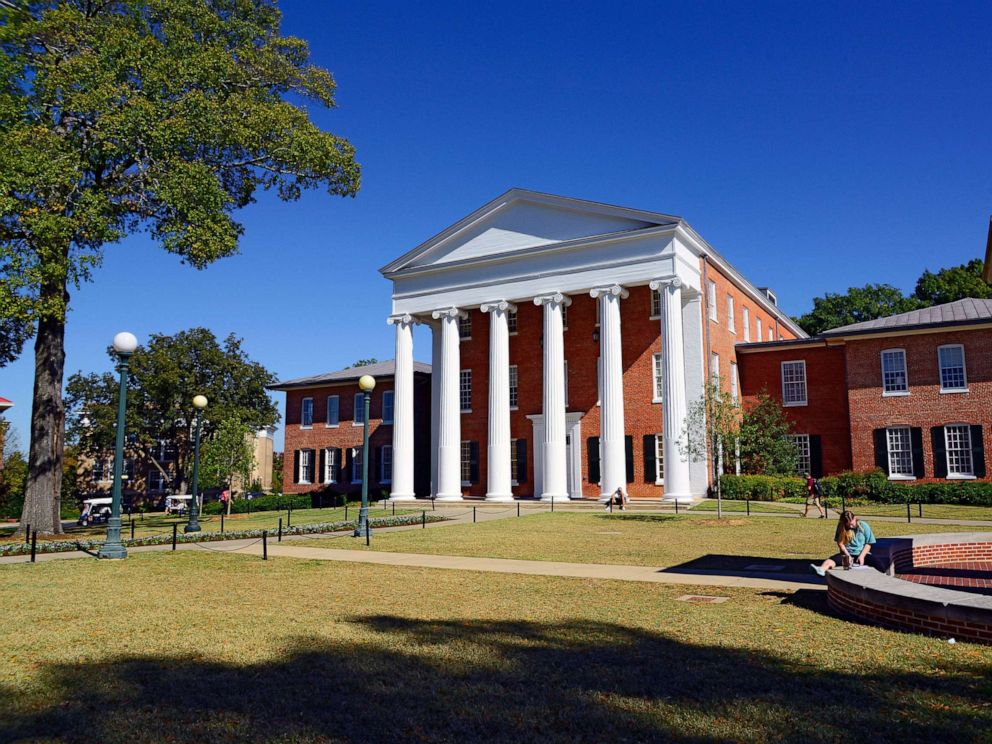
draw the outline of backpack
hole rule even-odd
[[[814,495],[819,496],[823,496],[823,490],[819,480],[814,480],[813,487],[813,491]]]

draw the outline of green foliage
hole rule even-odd
[[[378,359],[373,357],[374,358],[364,358],[356,360],[352,366],[353,367],[357,367],[366,366],[378,363],[379,361]]]
[[[240,477],[242,484],[247,484],[254,462],[254,449],[251,437],[253,429],[242,422],[238,415],[232,415],[221,422],[216,428],[211,436],[201,447],[200,470],[200,483],[203,488],[230,487],[235,477]]]
[[[791,425],[781,404],[769,396],[765,390],[757,395],[755,401],[744,409],[739,430],[739,453],[742,471],[749,474],[764,475],[793,475],[796,471],[798,453],[795,446],[787,437],[791,430]]]
[[[887,284],[870,284],[860,288],[854,287],[849,288],[846,294],[827,293],[822,297],[816,297],[813,301],[813,310],[795,320],[809,335],[816,335],[829,329],[913,310],[921,305],[915,298],[906,298],[899,289]]]
[[[249,513],[249,503],[251,513],[257,512],[285,510],[289,508],[298,509],[310,509],[312,505],[312,498],[310,494],[297,494],[293,495],[274,495],[255,498],[251,500],[243,499],[236,499],[231,501],[231,513]],[[221,510],[221,504],[215,500],[205,504],[203,508],[203,514],[219,514]]]
[[[273,453],[272,484],[272,489],[274,493],[281,493],[283,490],[284,453]]]
[[[976,258],[963,265],[940,269],[936,274],[926,270],[918,280],[915,288],[914,297],[926,306],[937,305],[956,301],[965,298],[992,298],[992,287],[982,279],[984,263],[981,259]]]
[[[788,498],[804,497],[806,493],[805,480],[795,476],[771,475],[725,475],[722,480],[723,498],[734,500],[775,501]]]
[[[0,475],[0,517],[7,518],[16,518],[21,515],[24,499],[28,473],[28,462],[22,453],[16,450],[6,455]]]

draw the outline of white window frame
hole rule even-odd
[[[966,362],[965,349],[963,344],[946,344],[937,347],[938,365],[938,373],[940,381],[940,393],[967,393],[968,389],[967,366]],[[944,349],[952,349],[954,348],[960,349],[961,355],[961,371],[963,383],[962,387],[944,387],[944,371],[945,367],[942,359],[941,354]]]
[[[339,449],[333,448],[325,448],[324,453],[324,484],[337,484],[340,479],[340,474]]]
[[[945,451],[947,474],[947,478],[951,480],[966,480],[975,479],[974,466],[972,455],[971,425],[962,423],[944,425]],[[951,460],[952,450],[950,444],[951,429],[958,429],[963,430],[964,436],[965,446],[961,448],[955,448],[955,452],[964,452],[969,466],[969,471],[959,470],[952,472],[952,465]]]
[[[656,289],[650,290],[651,304],[649,319],[660,319],[661,315],[661,295],[660,290]]]
[[[715,352],[711,352],[710,359],[710,382],[715,385],[717,389],[717,395],[720,391],[720,356]]]
[[[472,413],[472,369],[461,369],[459,379],[459,391],[460,413]]]
[[[570,303],[564,302],[561,305],[562,331],[568,331],[568,308]],[[596,303],[597,307],[599,306],[598,300]]]
[[[564,401],[566,409],[568,408],[569,404],[569,388],[568,365],[568,361],[564,359],[563,363]]]
[[[655,464],[656,476],[655,485],[664,485],[664,457],[663,434],[655,434]]]
[[[514,486],[520,485],[517,477],[519,466],[517,448],[518,438],[511,438],[510,445],[511,485]]]
[[[382,423],[387,424],[394,424],[395,406],[395,392],[392,390],[383,391],[382,400]]]
[[[880,360],[881,382],[883,397],[909,396],[908,365],[906,353],[904,348],[890,348],[884,349],[880,352]],[[887,355],[891,358],[897,358],[901,355],[902,365],[902,372],[905,388],[904,390],[895,389],[891,390],[887,389],[886,368],[886,359]],[[890,374],[897,374],[899,370],[893,370]]]
[[[509,393],[509,404],[510,410],[517,410],[519,405],[519,372],[518,365],[509,365],[508,373]]]
[[[709,307],[709,319],[714,322],[719,322],[718,316],[717,297],[717,288],[715,280],[708,280],[707,293],[707,303]]]
[[[756,316],[756,341],[761,343],[763,334],[763,322],[761,316]]]
[[[332,395],[327,397],[325,421],[325,428],[339,428],[340,422],[340,395]],[[331,400],[336,401],[336,411],[335,420],[331,423]]]
[[[805,360],[787,360],[781,362],[780,371],[781,389],[782,395],[783,407],[795,407],[808,405],[808,381]],[[787,365],[801,365],[802,375],[801,383],[802,387],[802,399],[797,399],[789,402],[786,393],[788,384],[797,385],[797,381],[786,382],[786,371]]]
[[[772,327],[768,327],[768,341],[774,341],[774,331]]]
[[[460,444],[460,481],[462,487],[471,486],[471,440],[462,440]],[[468,474],[468,478],[464,477]]]
[[[652,403],[663,403],[664,386],[662,353],[653,353],[652,358]]]
[[[364,426],[364,393],[356,393],[354,399],[353,426]]]
[[[508,335],[516,335],[518,331],[518,314],[517,310],[507,310],[506,317],[507,315],[507,323]]]
[[[730,362],[729,382],[732,402],[736,404],[739,400],[738,364],[734,361]]]
[[[811,472],[811,443],[810,434],[806,433],[799,433],[797,434],[789,434],[785,436],[797,448],[796,469],[796,473],[804,475]]]
[[[152,493],[159,493],[168,489],[169,481],[158,468],[153,466],[148,469],[148,474],[146,480],[148,491]]]
[[[360,484],[362,481],[362,470],[363,448],[360,446],[351,448],[352,450],[352,463],[351,484]]]
[[[728,329],[731,333],[736,334],[735,310],[734,305],[734,296],[727,294],[727,301]]]
[[[382,445],[379,466],[379,484],[391,484],[392,480],[392,445]],[[388,466],[388,477],[387,474],[387,464]]]
[[[304,397],[301,401],[301,410],[300,417],[301,421],[300,425],[300,429],[312,429],[313,415],[313,397]],[[309,423],[305,423],[306,419],[307,405],[309,402]]]
[[[912,432],[910,427],[887,427],[886,432],[886,442],[888,479],[893,480],[915,480],[915,466],[912,449]],[[894,459],[893,454],[902,463],[897,463],[898,468],[893,467]],[[908,472],[902,472],[907,461],[906,457],[908,453]],[[896,472],[897,468],[901,472]]]
[[[299,484],[304,485],[311,484],[313,481],[312,476],[309,480],[306,477],[309,465],[309,461],[311,456],[311,449],[300,449],[299,452]]]
[[[472,340],[472,316],[468,312],[463,315],[459,315],[458,323],[459,340]]]
[[[751,342],[750,321],[750,312],[748,306],[742,306],[743,338],[745,342]]]

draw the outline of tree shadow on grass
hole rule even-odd
[[[825,672],[817,667],[733,648],[685,644],[664,634],[593,622],[534,623],[467,620],[430,621],[390,616],[351,617],[363,640],[353,647],[302,637],[278,659],[236,666],[203,659],[127,657],[104,663],[51,665],[38,672],[48,697],[36,698],[14,688],[0,688],[0,741],[272,741],[595,742],[840,741],[859,731],[873,742],[979,740],[988,732],[989,712],[980,703],[992,696],[988,665],[944,664],[942,676],[872,669],[850,660],[861,674]]]

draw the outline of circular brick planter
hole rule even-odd
[[[871,623],[899,629],[948,636],[992,645],[992,533],[944,533],[938,534],[879,539],[871,552],[875,569],[849,570],[834,569],[827,574],[829,604],[837,611]]]

